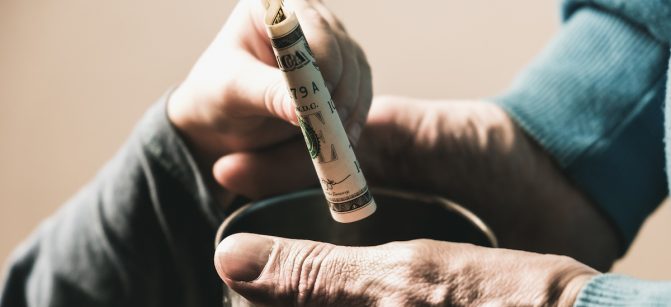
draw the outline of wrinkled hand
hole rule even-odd
[[[477,101],[432,101],[394,97],[379,99],[368,124],[365,138],[370,142],[361,141],[360,159],[372,182],[380,182],[397,187],[441,194],[468,207],[491,225],[502,247],[546,253],[567,255],[600,270],[607,270],[619,255],[619,243],[616,231],[591,201],[567,179],[550,156],[524,133],[502,108],[492,103]]]
[[[619,254],[617,237],[612,227],[587,198],[567,180],[548,155],[525,135],[500,107],[492,103],[473,101],[434,101],[397,97],[377,97],[373,103],[368,120],[357,149],[357,156],[370,184],[442,195],[471,209],[493,228],[502,247],[545,253],[568,255],[600,270],[607,270]],[[303,144],[301,140],[261,152],[236,154],[229,157],[238,167],[214,170],[219,181],[247,194],[257,197],[291,191],[317,183]]]
[[[236,234],[225,239],[218,247],[215,258],[215,265],[220,276],[230,288],[256,304],[275,306],[572,306],[583,285],[598,272],[567,257],[479,247],[473,245],[424,240],[397,242],[371,247],[347,247],[309,241],[295,240],[248,234]]]
[[[258,0],[241,0],[216,38],[197,62],[188,76],[171,96],[168,106],[168,117],[186,138],[204,169],[210,169],[215,161],[226,154],[244,151],[251,151],[287,141],[300,134],[300,130],[291,124],[297,122],[294,107],[281,73],[278,69],[263,23],[264,10]],[[296,0],[291,2],[335,101],[351,137],[357,138],[367,114],[372,94],[370,69],[361,49],[347,34],[338,20],[318,0]]]

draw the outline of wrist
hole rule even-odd
[[[598,275],[595,271],[590,273],[584,273],[574,277],[567,283],[557,301],[556,306],[561,307],[569,307],[574,306],[578,296],[582,290],[587,284],[594,276]]]
[[[523,130],[513,118],[501,107],[493,102],[475,103],[469,115],[472,129],[476,129],[477,143],[459,159],[451,158],[455,162],[467,164],[468,175],[460,176],[463,185],[451,194],[461,198],[454,200],[469,206],[495,229],[502,247],[554,254],[567,255],[600,270],[607,270],[617,256],[618,245],[611,226],[590,200],[566,177],[552,155]],[[534,218],[521,221],[519,216],[533,216]],[[505,209],[493,204],[505,204]],[[456,164],[450,169],[459,169]],[[458,181],[451,186],[457,186]]]
[[[548,255],[541,256],[546,258],[547,262],[544,266],[549,278],[545,280],[546,282],[546,303],[543,305],[562,307],[573,307],[582,290],[591,279],[600,273],[594,269],[570,257],[557,255]]]

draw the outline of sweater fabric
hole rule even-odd
[[[164,96],[144,117],[122,149],[93,180],[52,217],[45,221],[11,257],[0,295],[0,307],[46,306],[221,306],[221,283],[212,264],[214,231],[226,214],[211,195],[208,185],[184,142],[167,119]],[[520,126],[554,157],[569,178],[597,204],[619,232],[624,252],[645,220],[668,193],[667,179],[671,161],[671,94],[667,91],[671,29],[671,0],[566,0],[562,10],[564,27],[547,47],[518,77],[507,92],[496,100]],[[579,294],[575,306],[671,306],[671,282],[645,281],[613,274],[602,274],[591,279]]]
[[[565,0],[562,7],[563,28],[550,43],[515,80],[509,90],[495,99],[522,128],[554,157],[567,176],[594,202],[611,221],[620,234],[623,254],[631,243],[642,224],[668,194],[669,171],[671,171],[671,94],[667,92],[669,69],[669,43],[671,39],[671,0]],[[671,306],[671,283],[646,281],[613,274],[602,274],[591,279],[581,292],[574,306]]]
[[[215,233],[224,216],[223,207],[216,203],[187,147],[167,118],[164,97],[147,112],[125,145],[94,179],[37,229],[29,239],[13,253],[9,261],[10,265],[2,283],[3,287],[0,293],[0,307],[46,306],[222,306],[222,283],[212,263]]]

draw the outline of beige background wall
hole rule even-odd
[[[143,112],[164,90],[180,81],[227,17],[235,1],[192,0],[102,1],[74,0],[2,0],[0,7],[0,260],[4,261],[13,247],[93,176],[103,163],[113,155]],[[520,0],[513,1],[463,0],[434,1],[330,0],[328,4],[343,20],[351,33],[364,46],[373,67],[376,93],[408,95],[431,98],[474,98],[494,95],[504,89],[514,75],[544,44],[558,28],[556,1]],[[667,237],[671,232],[671,209],[666,205],[649,223],[627,258],[615,270],[647,278],[671,278],[671,268],[663,261],[671,258]]]

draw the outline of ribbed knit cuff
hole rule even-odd
[[[663,121],[662,109],[668,54],[668,49],[641,29],[616,16],[585,6],[569,18],[561,31],[541,54],[524,70],[505,94],[495,99],[521,127],[554,156],[569,178],[605,211],[621,232],[625,248],[630,244],[645,218],[653,211],[667,194],[666,179],[664,172]]]
[[[624,276],[613,274],[604,274],[593,277],[581,291],[574,305],[576,307],[612,307],[616,306],[620,307],[629,306],[671,306],[671,282],[660,282],[644,281]]]
[[[562,15],[565,19],[569,17],[576,11],[588,6],[601,9],[610,13],[620,16],[645,29],[658,40],[667,43],[671,40],[671,2],[662,0],[647,1],[617,0],[563,0]]]

